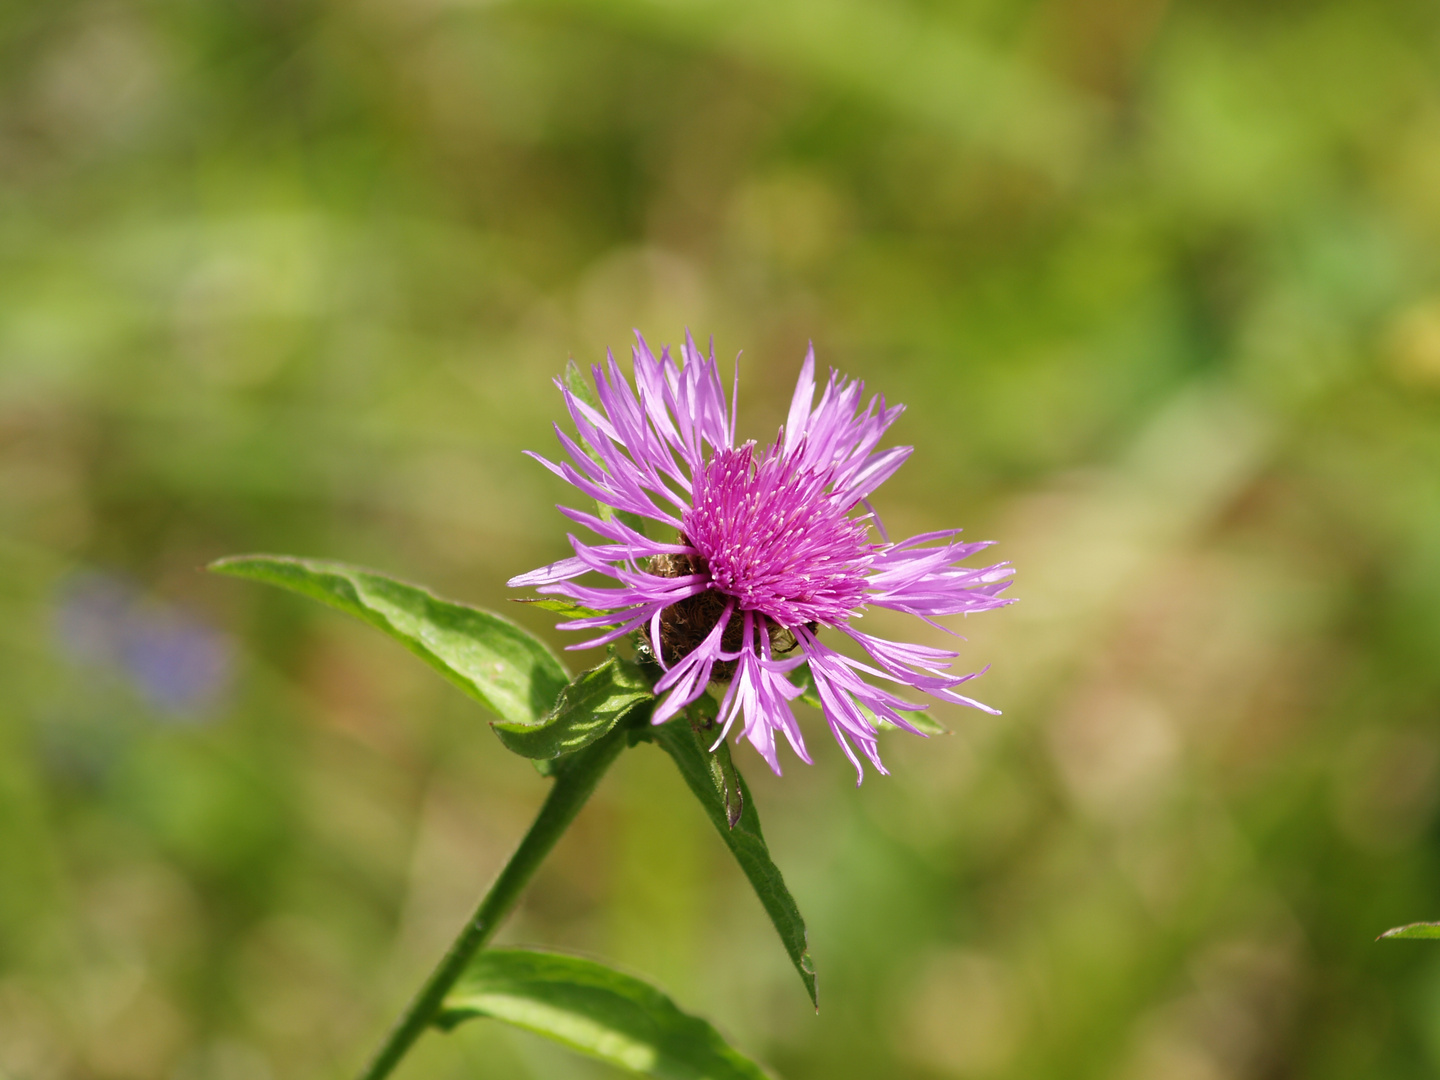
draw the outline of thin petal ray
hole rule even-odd
[[[864,401],[864,385],[832,370],[821,387],[816,380],[813,346],[806,353],[783,427],[771,446],[734,445],[739,360],[728,399],[711,347],[703,354],[688,330],[676,356],[665,346],[657,356],[637,330],[628,380],[612,353],[591,369],[595,397],[585,399],[557,378],[576,435],[555,428],[564,458],[554,462],[526,451],[550,471],[602,506],[602,514],[561,506],[562,513],[599,540],[569,537],[574,555],[510,579],[510,585],[565,597],[601,613],[561,623],[560,630],[601,632],[573,648],[594,648],[632,635],[660,666],[654,723],[668,722],[716,681],[726,684],[718,712],[721,736],[747,740],[779,774],[779,735],[802,761],[811,761],[792,704],[803,693],[790,674],[806,663],[829,729],[862,779],[865,762],[886,773],[879,753],[877,720],[923,735],[902,713],[925,708],[884,686],[990,712],[996,711],[954,689],[983,673],[951,674],[956,652],[862,633],[851,624],[869,605],[899,611],[946,630],[934,619],[1004,607],[1012,569],[1006,562],[980,568],[962,565],[991,542],[960,542],[958,529],[936,530],[891,543],[869,497],[910,458],[912,447],[878,447],[904,409],[877,395]],[[848,657],[819,640],[823,628],[848,636],[868,659]],[[624,513],[661,526],[642,531]]]

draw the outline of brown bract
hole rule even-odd
[[[730,601],[726,595],[713,588],[680,601],[663,610],[660,617],[660,640],[665,666],[672,666],[696,649],[716,626]],[[651,575],[669,578],[706,573],[709,569],[700,555],[663,554],[651,557],[646,568]],[[797,641],[790,631],[756,612],[756,628],[768,633],[773,653],[786,653],[797,647]],[[737,652],[743,643],[743,620],[738,614],[733,614],[722,635],[722,647],[728,652]],[[711,670],[711,681],[727,683],[734,677],[737,661],[718,661]],[[682,536],[680,543],[688,543]]]

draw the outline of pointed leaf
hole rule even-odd
[[[1418,922],[1390,929],[1379,936],[1376,940],[1391,939],[1440,939],[1440,922]]]
[[[573,395],[582,402],[598,412],[603,412],[602,406],[596,395],[595,391],[586,375],[572,357],[567,362],[564,374],[564,382]]]
[[[772,861],[748,787],[730,757],[728,745],[722,742],[712,754],[709,748],[714,739],[713,699],[705,698],[710,716],[689,713],[652,729],[652,737],[674,760],[686,782],[742,868],[775,927],[813,1002],[818,1009],[816,974],[809,952],[804,921],[778,867]]]
[[[789,680],[802,690],[799,700],[817,709],[823,709],[822,702],[814,685],[813,677],[808,662],[799,665],[788,674]]]
[[[582,674],[562,690],[554,707],[537,725],[496,722],[491,725],[507,748],[529,758],[550,759],[581,749],[610,731],[627,713],[654,701],[651,683],[635,664],[613,657],[597,667]]]
[[[605,519],[617,519],[631,529],[643,536],[647,535],[647,520],[630,511],[618,510],[605,504],[597,504],[600,508],[600,516]]]
[[[897,713],[923,734],[931,736],[936,735],[947,735],[951,733],[949,729],[929,715],[927,710],[897,710]],[[904,730],[894,723],[882,717],[878,716],[865,706],[857,702],[857,705],[865,716],[881,731],[900,731]]]
[[[728,744],[722,743],[710,754],[708,764],[712,784],[720,796],[728,828],[733,831],[740,823],[744,815],[745,791],[742,779],[733,761]]]
[[[566,386],[576,398],[596,411],[604,413],[603,407],[589,381],[572,357],[567,363],[564,375],[564,381]],[[618,519],[624,524],[642,535],[646,535],[646,524],[644,519],[629,511],[617,510],[605,503],[597,501],[598,515],[605,520]],[[590,458],[603,467],[605,462],[593,448],[587,448]]]
[[[824,709],[815,687],[808,663],[798,666],[789,673],[790,682],[803,690],[799,700],[818,709]],[[896,710],[918,730],[927,735],[950,734],[950,729],[929,715],[928,710]],[[880,731],[901,730],[897,725],[876,715],[864,705],[856,702],[862,712]]]
[[[567,616],[571,618],[589,618],[601,614],[599,610],[586,607],[564,597],[534,597],[512,598],[512,602],[532,605],[538,609]]]
[[[729,1046],[709,1022],[681,1011],[669,997],[648,983],[584,958],[527,950],[490,950],[480,953],[445,1000],[436,1023],[446,1029],[472,1017],[492,1017],[536,1033],[633,1073],[668,1080],[767,1080],[767,1072]]]
[[[546,645],[523,629],[490,612],[436,597],[426,590],[363,568],[335,562],[268,555],[225,558],[209,565],[214,572],[266,582],[316,599],[378,627],[435,667],[454,684],[509,722],[534,724],[548,713],[568,679],[567,670]]]
[[[951,729],[940,723],[927,711],[909,711],[899,710],[900,714],[918,730],[927,735],[946,735],[951,734]],[[889,721],[877,719],[877,725],[883,730],[901,730]]]

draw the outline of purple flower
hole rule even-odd
[[[898,710],[924,709],[871,682],[867,676],[951,702],[996,712],[954,689],[977,675],[948,675],[955,652],[877,638],[853,627],[866,606],[889,608],[925,619],[999,608],[1011,569],[1004,563],[978,569],[958,565],[990,543],[959,543],[957,530],[936,531],[891,544],[866,498],[904,463],[912,447],[875,448],[903,409],[877,397],[860,410],[863,386],[832,372],[816,406],[813,347],[806,356],[786,422],[771,447],[735,446],[733,400],[728,404],[714,357],[703,357],[688,334],[679,365],[664,348],[658,361],[637,332],[633,389],[610,354],[607,369],[593,367],[598,410],[557,380],[581,443],[555,428],[570,461],[558,464],[530,455],[615,514],[559,509],[607,542],[587,543],[570,535],[574,556],[512,579],[508,584],[563,596],[600,613],[561,624],[560,629],[603,631],[571,649],[599,646],[640,630],[663,670],[653,722],[662,724],[704,693],[711,680],[728,683],[718,714],[722,740],[735,724],[777,773],[776,732],[782,733],[800,759],[810,761],[790,703],[804,692],[790,674],[807,663],[825,718],[845,753],[864,777],[852,741],[881,772],[877,718],[922,735]],[[868,661],[845,655],[820,642],[821,627],[846,635],[869,655]],[[651,539],[624,521],[630,515],[661,523],[667,540]],[[611,580],[604,587],[576,583],[592,571]]]

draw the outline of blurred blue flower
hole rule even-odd
[[[57,587],[54,603],[55,645],[63,657],[82,666],[111,668],[122,672],[145,699],[167,717],[176,720],[200,720],[228,684],[234,648],[225,636],[188,613],[146,596],[139,588],[117,576],[93,571],[67,578]]]

